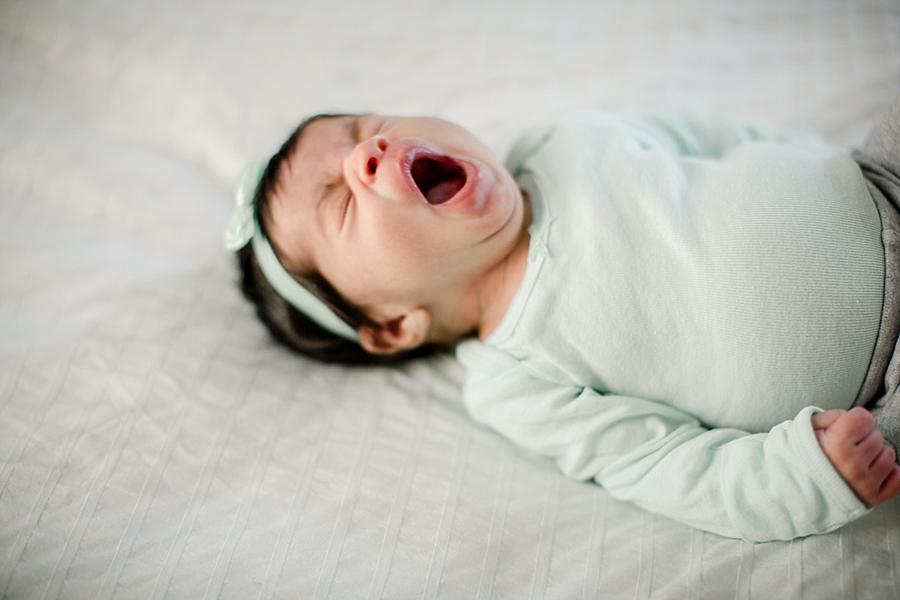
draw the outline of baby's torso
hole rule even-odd
[[[761,431],[794,416],[804,406],[846,408],[854,399],[866,373],[878,331],[883,296],[884,258],[878,214],[852,159],[839,152],[828,154],[761,141],[736,147],[724,160],[680,157],[640,139],[598,124],[572,122],[554,127],[527,159],[516,165],[516,175],[536,206],[530,251],[531,271],[527,297],[514,300],[514,313],[492,341],[547,379],[668,403],[697,416],[707,425]]]

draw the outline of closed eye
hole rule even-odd
[[[341,226],[341,229],[343,229],[346,219],[352,197],[352,192],[348,191],[348,192],[343,201],[341,212],[341,218],[340,222]]]

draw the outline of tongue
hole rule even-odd
[[[465,182],[462,177],[455,177],[441,182],[428,189],[425,195],[427,200],[431,204],[440,204],[452,198],[463,186]]]

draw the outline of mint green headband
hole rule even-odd
[[[325,329],[339,336],[352,341],[358,341],[357,332],[348,324],[340,318],[323,302],[300,284],[284,269],[267,240],[259,225],[254,199],[256,190],[266,166],[266,162],[252,161],[245,167],[235,194],[235,206],[225,234],[225,246],[228,250],[237,251],[250,242],[261,270],[272,287],[288,302],[298,310]]]

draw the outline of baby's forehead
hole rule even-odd
[[[290,152],[289,157],[290,175],[308,176],[310,172],[314,173],[319,171],[323,168],[322,164],[333,151],[337,147],[348,140],[348,135],[353,132],[355,119],[348,117],[343,116],[330,116],[318,118],[308,123],[299,134]]]
[[[315,202],[313,198],[316,187],[321,185],[322,180],[313,170],[302,164],[294,156],[283,163],[269,199],[270,215],[273,221],[279,221],[278,228],[294,229],[294,222],[300,219],[305,219],[307,214],[315,208]]]
[[[294,150],[307,152],[311,150],[315,151],[322,143],[334,143],[354,140],[358,135],[361,122],[372,115],[346,114],[339,115],[325,115],[316,117],[310,120],[300,133],[296,141]]]
[[[310,204],[310,192],[312,188],[306,177],[296,171],[295,162],[289,159],[284,162],[269,197],[262,215],[269,240],[283,264],[290,272],[301,272],[307,264],[304,257],[307,253],[302,242],[308,236],[309,216],[314,209],[314,203]]]

